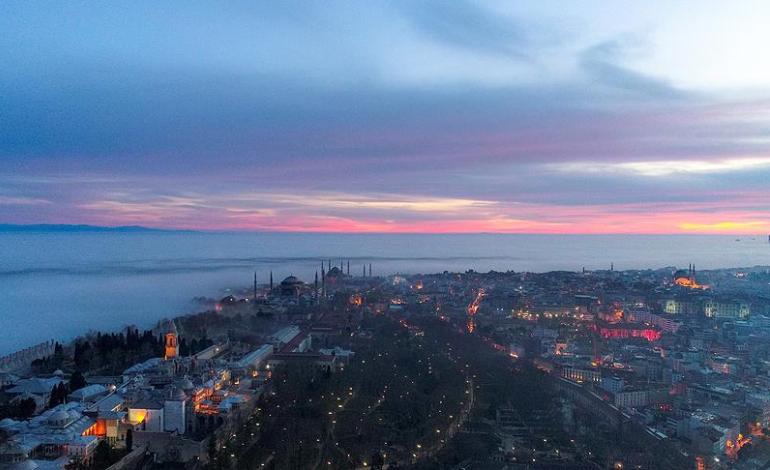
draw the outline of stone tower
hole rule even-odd
[[[179,352],[178,333],[177,329],[173,321],[169,321],[166,328],[165,337],[165,348],[164,359],[169,360],[178,357]]]

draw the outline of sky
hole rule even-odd
[[[0,223],[126,225],[207,230],[358,232],[647,233],[769,233],[770,229],[770,30],[770,4],[762,1],[411,1],[153,2],[36,2],[0,1]]]

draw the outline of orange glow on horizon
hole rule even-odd
[[[321,206],[308,203],[305,196],[290,200],[292,205],[281,207],[262,207],[270,202],[199,198],[180,209],[178,203],[151,201],[142,204],[115,202],[106,205],[98,204],[83,205],[84,215],[73,220],[51,222],[60,223],[79,223],[105,226],[136,225],[157,228],[210,231],[239,231],[337,233],[415,233],[438,234],[461,233],[582,234],[770,234],[770,212],[760,209],[770,198],[770,193],[748,194],[725,194],[725,200],[693,203],[659,203],[555,204],[455,199],[391,197],[392,200],[377,201],[372,198],[357,200],[351,195],[346,199],[325,200]],[[115,210],[116,204],[124,210]]]
[[[398,222],[394,221],[361,220],[331,217],[306,217],[296,221],[291,217],[284,219],[279,218],[269,221],[212,221],[203,225],[200,221],[179,223],[174,223],[172,219],[168,225],[140,220],[111,220],[107,222],[98,220],[88,220],[83,223],[111,226],[138,224],[152,228],[205,231],[324,233],[437,234],[463,234],[486,233],[509,234],[650,234],[710,234],[763,235],[770,232],[770,224],[756,221],[718,223],[682,222],[677,214],[604,214],[591,218],[560,223],[542,222],[534,220],[502,219],[454,219]],[[543,207],[543,212],[549,215],[549,208]],[[558,211],[552,215],[559,218]]]
[[[682,230],[694,232],[721,233],[738,233],[749,232],[761,229],[766,232],[769,226],[768,222],[760,221],[746,221],[742,222],[730,221],[722,221],[724,222],[708,223],[683,223],[679,225]]]

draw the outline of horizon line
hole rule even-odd
[[[189,228],[179,227],[163,227],[131,224],[127,225],[103,225],[72,223],[36,223],[24,224],[0,222],[0,232],[49,231],[103,231],[140,231],[177,233],[226,234],[250,233],[257,234],[309,234],[332,235],[575,235],[582,236],[591,235],[600,236],[604,235],[661,236],[686,235],[712,235],[746,237],[752,237],[770,235],[762,232],[747,232],[743,233],[733,232],[708,231],[674,232],[558,232],[537,231],[533,232],[521,231],[480,231],[476,232],[454,231],[438,231],[432,232],[400,230],[388,231],[373,231],[363,230],[341,231],[315,230],[285,230],[236,228],[222,229]]]

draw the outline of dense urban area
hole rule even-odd
[[[529,273],[519,272],[477,272],[375,276],[370,265],[351,269],[348,261],[321,262],[313,280],[293,277],[250,285],[218,300],[200,299],[202,313],[166,320],[146,332],[132,327],[119,332],[92,332],[66,345],[52,341],[0,358],[0,468],[37,469],[247,469],[368,469],[751,469],[770,468],[770,274],[766,267],[697,271],[695,266],[650,270]]]

